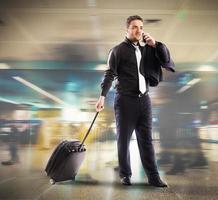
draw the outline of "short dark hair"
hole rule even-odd
[[[126,21],[126,27],[128,28],[131,22],[131,21],[135,20],[139,20],[143,22],[143,20],[140,16],[136,15],[131,15],[133,16],[129,16]]]

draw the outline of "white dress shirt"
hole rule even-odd
[[[141,56],[141,52],[138,45],[133,45],[135,48],[135,53],[137,61],[138,74],[139,82],[139,90],[143,95],[146,91],[146,82],[144,77],[140,72],[139,67],[140,69]]]

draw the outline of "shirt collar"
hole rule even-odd
[[[135,46],[141,47],[139,42],[138,41],[136,46],[131,40],[129,40],[126,36],[124,42],[125,42],[135,48]]]

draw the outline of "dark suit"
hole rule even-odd
[[[102,89],[101,95],[105,96],[110,88],[113,80],[116,79],[116,94],[114,104],[115,116],[116,120],[117,136],[118,157],[119,163],[119,172],[121,177],[126,176],[131,176],[132,174],[130,164],[130,159],[129,146],[131,135],[135,129],[142,164],[147,175],[149,178],[153,175],[158,175],[158,172],[155,160],[155,155],[152,142],[152,121],[151,102],[148,93],[149,85],[154,86],[158,84],[162,79],[161,66],[165,67],[173,72],[174,65],[170,57],[169,52],[164,44],[157,42],[157,47],[155,48],[146,45],[145,47],[139,46],[142,56],[140,67],[140,72],[145,77],[147,88],[145,95],[141,95],[139,89],[139,85],[137,63],[135,52],[135,47],[132,45],[131,41],[126,38],[123,42],[113,48],[110,52],[108,63],[108,70],[105,71],[104,79],[101,85]]]

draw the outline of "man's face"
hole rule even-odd
[[[135,20],[131,21],[131,22],[128,28],[127,29],[127,38],[134,42],[136,42],[140,41],[142,36],[143,30],[143,22],[140,20]]]

